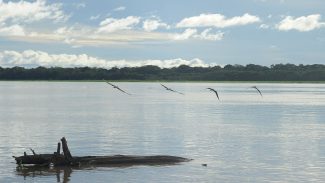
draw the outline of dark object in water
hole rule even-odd
[[[261,92],[256,86],[252,86],[251,88],[253,88],[257,90],[261,97],[263,97],[262,93]]]
[[[183,95],[185,94],[180,92],[179,92],[168,87],[162,84],[160,85],[166,89],[166,90],[177,93]]]
[[[110,85],[114,88],[126,94],[131,95],[131,94],[123,90],[117,86],[107,81],[105,82]]]
[[[108,156],[93,156],[73,157],[70,152],[65,137],[61,138],[63,154],[60,154],[60,144],[58,142],[57,151],[52,154],[37,154],[32,149],[33,155],[28,155],[24,152],[24,156],[17,157],[13,156],[15,159],[17,164],[21,166],[24,165],[50,166],[78,166],[85,165],[90,166],[88,165],[115,166],[121,166],[144,165],[157,165],[172,164],[190,161],[190,159],[174,156],[163,155],[149,156],[118,155]]]
[[[215,89],[211,88],[205,88],[215,93],[218,99],[219,100],[220,100],[219,97],[218,93]]]

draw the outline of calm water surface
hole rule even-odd
[[[325,84],[275,84],[253,83],[164,83],[168,86],[185,94],[184,96],[164,90],[159,83],[114,83],[134,95],[129,96],[119,92],[103,82],[0,82],[0,182],[325,182]],[[54,169],[47,171],[18,172],[12,155],[19,156],[33,148],[38,153],[51,153],[55,151],[57,142],[64,135],[67,139],[72,155],[111,155],[116,154],[149,155],[162,154],[180,156],[194,159],[193,161],[171,166],[89,167],[85,169]],[[219,91],[220,101],[213,94],[204,88],[213,87]],[[250,86],[257,85],[263,93],[263,98]],[[201,166],[205,162],[207,167]]]

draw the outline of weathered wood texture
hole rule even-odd
[[[66,161],[71,162],[73,161],[73,159],[67,144],[67,142],[64,136],[61,140],[62,144],[62,148],[64,155]]]
[[[183,162],[190,161],[190,159],[174,156],[161,155],[151,156],[140,156],[124,155],[102,156],[92,156],[74,157],[72,156],[68,147],[66,139],[64,137],[61,139],[62,145],[63,154],[60,154],[60,143],[58,143],[57,151],[52,154],[37,154],[33,151],[33,155],[27,155],[24,151],[24,156],[16,157],[14,156],[17,164],[22,165],[31,164],[36,165],[47,166],[51,165],[56,166],[70,166],[93,165],[149,165],[170,164],[179,163]]]

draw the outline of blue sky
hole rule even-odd
[[[44,66],[49,67],[55,66],[66,67],[84,66],[110,68],[115,67],[151,65],[156,65],[162,67],[172,67],[184,64],[192,66],[207,66],[233,64],[256,64],[268,66],[272,64],[286,63],[303,64],[325,64],[325,1],[321,0],[222,0],[177,0],[139,0],[135,1],[117,0],[104,1],[92,0],[76,1],[78,0],[60,1],[40,0],[12,1],[0,0],[0,66],[5,67],[21,66],[28,67]]]

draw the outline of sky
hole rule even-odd
[[[67,1],[59,0],[0,0],[0,67],[10,67],[19,66],[28,68],[41,66],[48,67],[97,67],[101,68],[124,67],[136,67],[146,65],[156,65],[163,68],[176,67],[180,65],[199,66],[205,67],[218,65],[223,66],[229,64],[255,64],[269,66],[273,64],[325,64],[325,0],[174,0],[105,0],[71,0]]]

